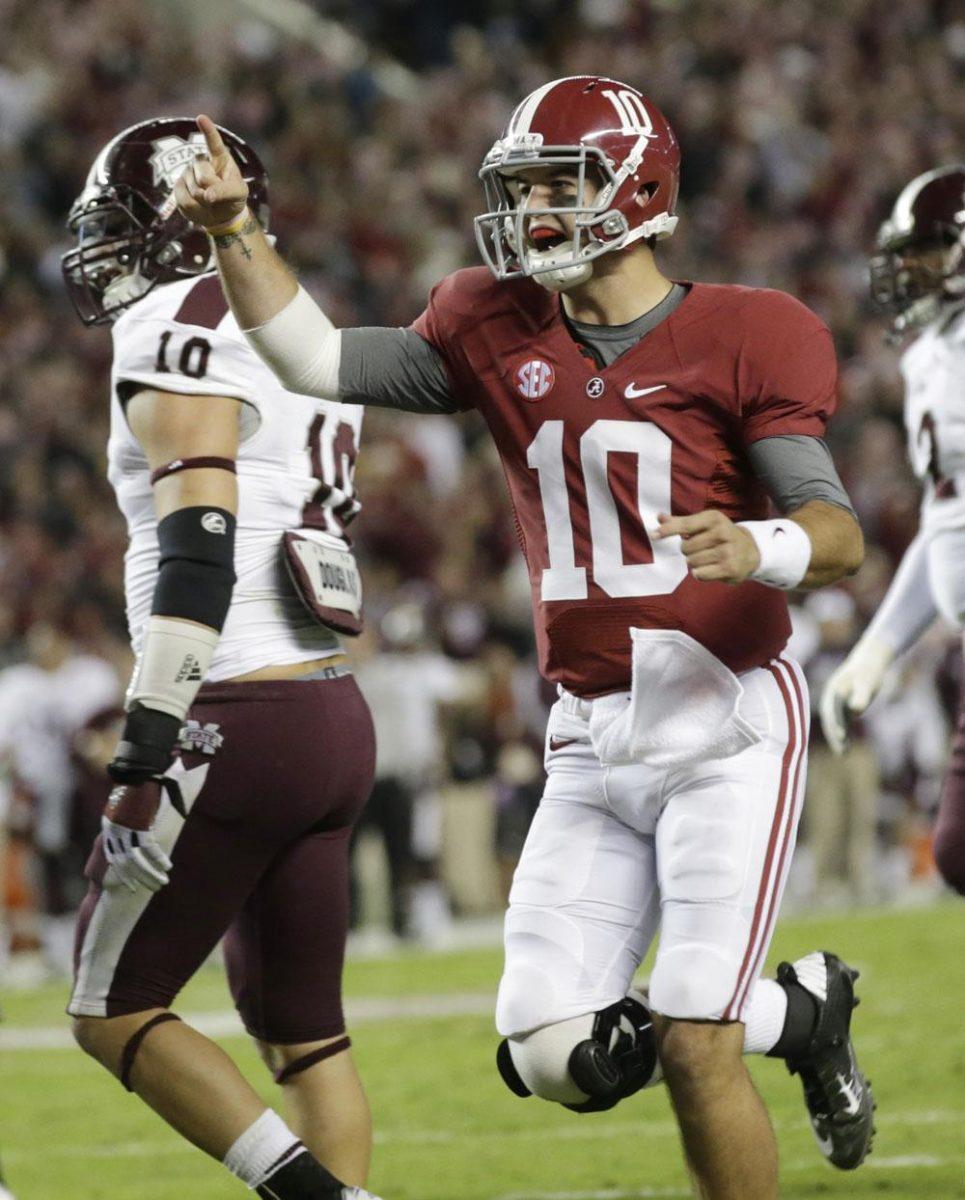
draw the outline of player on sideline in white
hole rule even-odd
[[[905,186],[879,232],[871,267],[872,298],[892,318],[892,337],[914,336],[900,359],[905,389],[905,420],[910,460],[923,489],[919,532],[909,546],[879,610],[851,653],[828,681],[821,698],[821,720],[830,746],[839,754],[846,748],[849,722],[864,712],[877,694],[891,665],[918,640],[939,614],[958,629],[965,629],[965,280],[965,164],[959,163],[922,173]],[[965,896],[965,702],[960,698],[957,726],[934,833],[934,858],[947,885]]]
[[[206,237],[183,221],[172,200],[173,181],[205,144],[192,120],[159,117],[119,133],[98,155],[68,221],[78,244],[63,257],[65,284],[84,323],[113,325],[109,475],[129,530],[124,586],[136,665],[127,696],[127,720],[108,772],[115,782],[86,872],[90,887],[79,914],[75,979],[69,1007],[78,1044],[182,1134],[266,1200],[365,1200],[372,1121],[345,1032],[340,984],[348,917],[348,849],[352,826],[370,791],[375,742],[369,713],[346,662],[337,633],[359,632],[360,593],[344,527],[359,510],[351,485],[362,412],[284,390],[251,350],[227,309]],[[176,995],[222,940],[236,1008],[283,1093],[287,1122],[264,1103],[223,1050],[170,1012]],[[267,225],[267,178],[258,157],[244,141],[225,130],[259,221]],[[328,575],[340,586],[312,583]]]
[[[777,1148],[770,1122],[740,1056],[745,1048],[777,1052],[802,1076],[811,1120],[824,1154],[839,1167],[856,1167],[871,1146],[873,1104],[849,1037],[854,972],[824,952],[779,968],[779,982],[758,981],[784,887],[802,802],[808,713],[801,670],[783,654],[789,628],[784,590],[823,586],[858,568],[863,554],[859,527],[821,439],[834,403],[836,365],[828,331],[808,309],[778,292],[671,282],[657,270],[652,244],[673,231],[679,174],[678,143],[660,111],[633,87],[587,75],[548,83],[521,102],[481,168],[491,210],[477,218],[477,237],[488,267],[457,272],[440,282],[413,328],[335,330],[267,242],[246,206],[246,187],[211,121],[201,116],[210,160],[193,162],[175,187],[181,212],[212,235],[227,296],[240,326],[282,380],[311,394],[416,411],[481,410],[501,454],[530,571],[541,671],[560,688],[546,744],[547,787],[515,877],[506,924],[506,964],[497,1006],[501,1072],[509,1086],[586,1111],[611,1105],[655,1076],[650,1014],[629,986],[660,921],[661,937],[649,995],[656,1041],[698,1193],[709,1200],[769,1200],[777,1195]],[[768,520],[768,494],[786,516]]]

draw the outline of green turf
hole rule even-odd
[[[372,1185],[387,1200],[616,1200],[689,1195],[673,1123],[662,1088],[635,1098],[608,1114],[580,1118],[550,1105],[514,1099],[500,1084],[492,1067],[494,1037],[488,1017],[363,1023],[354,1032],[358,1059],[372,1099],[378,1133]],[[775,1061],[755,1060],[754,1072],[776,1124],[782,1156],[782,1197],[885,1197],[889,1200],[954,1200],[965,1197],[965,1037],[963,1031],[965,964],[961,951],[965,913],[957,903],[923,910],[787,921],[776,937],[771,962],[827,945],[861,967],[864,1001],[855,1018],[861,1061],[873,1076],[880,1106],[877,1151],[858,1173],[841,1175],[822,1164],[807,1128],[798,1086]],[[181,1141],[76,1050],[6,1051],[0,1064],[0,1145],[19,1200],[241,1200],[245,1190]],[[348,993],[356,997],[492,991],[499,972],[499,953],[482,950],[445,956],[417,954],[349,965]],[[63,998],[56,988],[6,997],[8,1028],[54,1024]],[[184,995],[182,1011],[224,1008],[225,988],[216,973],[208,972]],[[264,1074],[244,1039],[230,1038],[224,1042],[252,1079],[264,1083]]]

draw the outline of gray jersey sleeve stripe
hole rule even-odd
[[[453,398],[447,372],[439,352],[412,329],[387,327],[362,327],[341,330],[341,354],[339,366],[339,399],[346,403],[371,405],[421,413],[455,413],[462,408]]]
[[[854,515],[854,509],[839,477],[827,446],[822,439],[804,435],[787,435],[760,439],[749,446],[748,452],[754,471],[766,488],[775,505],[782,514],[789,514],[811,500],[822,500],[845,509]]]

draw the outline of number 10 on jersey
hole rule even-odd
[[[549,566],[542,571],[541,596],[542,601],[582,600],[588,597],[588,569],[577,565],[570,503],[587,508],[592,546],[592,581],[609,596],[619,598],[667,594],[675,590],[687,574],[686,563],[676,542],[650,541],[651,562],[625,563],[620,515],[608,478],[609,453],[633,454],[636,458],[637,478],[636,511],[624,515],[642,530],[656,527],[658,512],[671,512],[671,439],[653,423],[599,419],[579,438],[582,494],[573,494],[567,484],[564,461],[564,421],[551,419],[543,424],[527,450],[527,465],[537,472],[547,537]]]

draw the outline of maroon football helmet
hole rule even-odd
[[[925,172],[914,179],[900,192],[889,219],[880,226],[876,251],[870,262],[871,292],[876,305],[892,315],[893,329],[899,334],[920,327],[937,317],[944,305],[965,299],[965,165],[957,164]]]
[[[678,220],[674,214],[679,185],[680,153],[676,137],[662,113],[634,87],[602,76],[577,76],[552,81],[535,90],[516,108],[503,134],[488,153],[480,171],[489,210],[475,218],[476,237],[483,259],[499,280],[531,275],[552,291],[564,290],[590,277],[594,258],[624,248],[640,238],[665,238],[671,235]],[[529,168],[550,166],[575,170],[578,177],[577,194],[571,207],[529,208],[515,200],[506,180]],[[526,223],[536,216],[565,214],[575,216],[574,239],[545,249],[526,248]],[[587,196],[586,179],[600,186],[592,201]],[[646,205],[635,202],[642,188],[650,193]]]
[[[100,151],[91,168],[83,191],[71,207],[67,224],[79,243],[62,257],[62,269],[69,297],[85,325],[107,323],[157,285],[202,274],[214,266],[207,235],[184,219],[175,206],[172,187],[192,159],[207,153],[205,139],[192,118],[159,118],[142,122],[118,134]],[[267,174],[257,155],[241,138],[222,127],[221,134],[249,186],[249,207],[264,229],[268,227]]]

